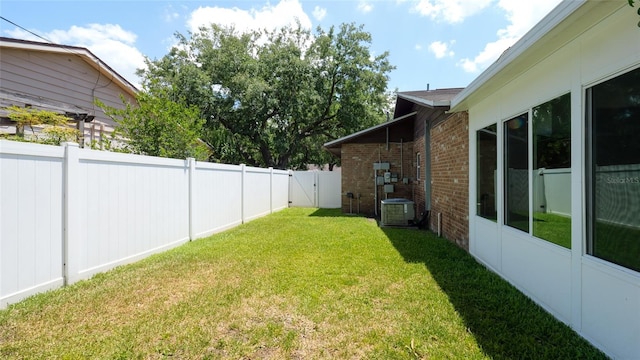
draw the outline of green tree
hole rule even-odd
[[[635,0],[628,0],[628,3],[630,7],[634,7]],[[640,17],[640,8],[638,8],[637,13]],[[640,22],[638,22],[637,26],[640,27]]]
[[[66,125],[71,119],[65,115],[50,111],[27,107],[9,106],[7,109],[9,118],[16,123],[16,132],[17,140],[24,140],[24,128],[29,126],[33,140],[36,142],[57,145],[67,141],[78,141],[79,131]],[[42,132],[45,136],[41,138],[39,134],[35,131],[34,126],[43,126]]]
[[[187,106],[182,103],[171,100],[164,93],[156,90],[153,94],[146,91],[139,92],[137,96],[137,104],[132,104],[121,98],[124,108],[120,109],[109,107],[99,101],[96,103],[104,110],[107,115],[117,123],[115,131],[123,137],[121,147],[128,152],[152,156],[166,157],[183,159],[191,157],[201,160],[208,160],[209,154],[209,148],[200,138],[204,121],[200,116],[200,110],[194,106]]]
[[[204,136],[213,148],[213,158],[218,161],[279,168],[302,168],[309,164],[328,161],[321,144],[382,122],[389,101],[386,92],[389,72],[394,68],[389,64],[387,52],[374,57],[369,49],[372,37],[359,26],[344,24],[337,29],[332,27],[328,32],[317,29],[315,33],[301,28],[291,26],[272,31],[263,30],[240,34],[233,29],[213,25],[187,37],[177,34],[180,43],[161,59],[147,62],[147,69],[140,73],[145,84],[155,82],[150,88],[152,92],[159,87],[170,93],[171,99],[182,99],[189,105],[197,106],[206,122]]]

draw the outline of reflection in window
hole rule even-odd
[[[497,125],[494,124],[477,131],[477,183],[476,185],[477,201],[476,215],[492,220],[496,222],[497,217],[496,208],[496,181],[497,159]]]
[[[505,122],[505,152],[505,224],[529,233],[529,193],[528,154],[528,112]]]
[[[543,104],[532,109],[533,143],[533,172],[532,176],[533,198],[533,235],[562,246],[571,248],[571,136],[571,103],[570,94],[566,94]]]
[[[634,70],[588,89],[587,94],[588,126],[588,168],[587,179],[589,179],[587,198],[589,202],[588,235],[588,253],[592,255],[640,272],[640,69]]]

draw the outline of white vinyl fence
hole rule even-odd
[[[0,309],[33,294],[69,284],[115,267],[179,245],[187,241],[206,236],[287,207],[289,200],[289,171],[197,162],[193,159],[179,160],[80,149],[75,143],[60,147],[1,140],[0,149]]]
[[[315,171],[293,171],[291,175],[290,192],[291,206],[296,207],[341,208],[341,172],[333,171]]]

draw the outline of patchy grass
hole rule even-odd
[[[305,209],[288,209],[236,228],[117,269],[62,289],[35,296],[0,312],[0,358],[48,358],[71,359],[91,358],[134,359],[139,358],[258,359],[490,359],[599,359],[605,356],[454,245],[427,232],[403,229],[381,229],[370,219],[342,215],[336,211]]]

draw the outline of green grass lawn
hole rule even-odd
[[[533,235],[569,249],[571,248],[571,217],[554,214],[535,212],[533,222]]]
[[[494,274],[488,271],[458,247],[425,231],[378,227],[374,221],[362,217],[344,216],[335,210],[287,209],[227,231],[94,277],[65,288],[32,297],[0,312],[0,358],[17,359],[143,359],[152,358],[209,359],[604,359],[604,355]]]
[[[640,272],[640,228],[636,227],[613,224],[601,221],[597,221],[595,228],[596,235],[594,243],[593,255]]]

